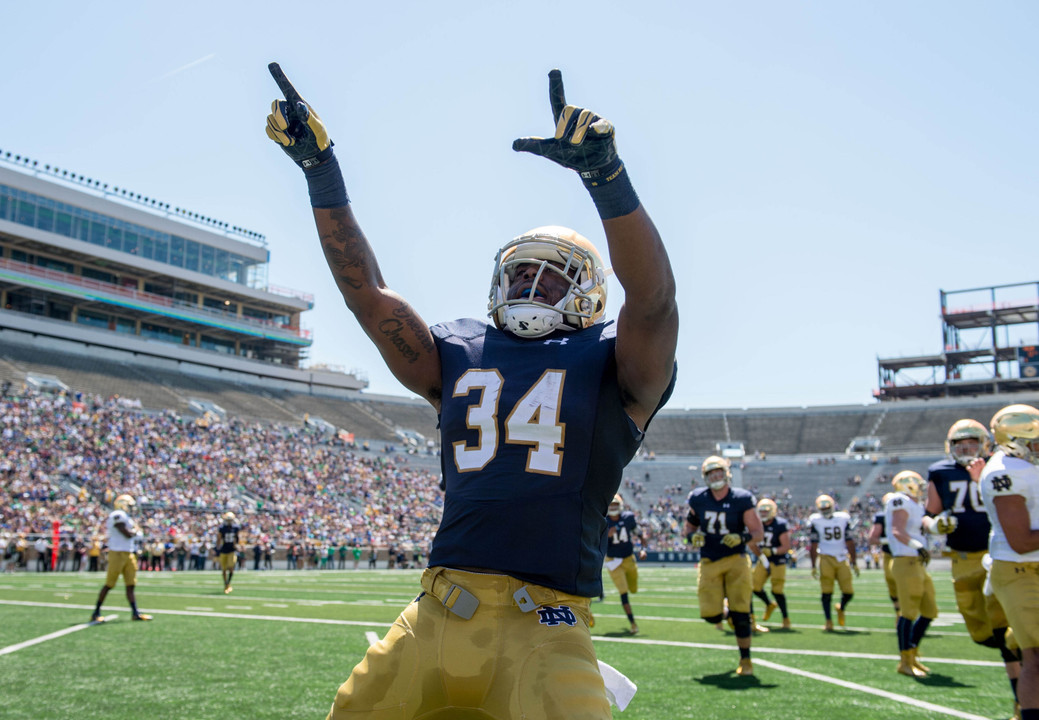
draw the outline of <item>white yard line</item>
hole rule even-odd
[[[19,643],[0,649],[0,656],[12,653],[22,649],[28,647],[73,633],[91,626],[91,622],[80,624]]]
[[[845,688],[888,699],[902,704],[953,717],[969,720],[988,720],[988,718],[923,701],[903,695],[807,671],[778,664],[770,661],[755,659],[755,664],[772,669],[839,686]]]

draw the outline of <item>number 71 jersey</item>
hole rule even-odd
[[[443,518],[430,555],[430,566],[487,568],[567,592],[587,596],[600,594],[602,558],[605,550],[605,511],[620,483],[622,470],[637,449],[643,435],[625,413],[616,377],[614,323],[598,324],[583,331],[554,333],[544,338],[522,339],[477,320],[460,320],[431,327],[441,358],[443,386],[440,421],[445,498]]]

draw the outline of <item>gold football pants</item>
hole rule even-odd
[[[384,638],[370,648],[338,692],[327,720],[359,719],[382,720],[602,720],[612,715],[589,632],[589,599],[522,582],[509,576],[430,567],[422,576],[423,594],[403,611]]]
[[[698,572],[698,596],[701,618],[708,618],[720,615],[724,612],[724,600],[727,598],[730,611],[749,613],[751,597],[751,576],[750,557],[745,554],[735,554],[714,561],[702,558]]]

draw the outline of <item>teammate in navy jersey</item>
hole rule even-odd
[[[236,518],[233,512],[227,512],[222,515],[222,523],[217,530],[217,537],[215,545],[224,584],[224,594],[230,594],[233,589],[231,584],[238,557],[238,550],[240,531],[240,526],[235,523]]]
[[[762,523],[764,537],[760,545],[751,545],[751,551],[759,557],[752,573],[752,592],[764,602],[766,607],[762,621],[767,623],[775,610],[779,609],[783,618],[782,627],[786,630],[792,629],[786,601],[785,586],[788,554],[791,548],[791,543],[788,520],[778,516],[778,507],[775,501],[770,498],[762,498],[757,504],[757,511]],[[766,581],[771,584],[774,600],[770,599],[765,588]],[[755,624],[754,630],[758,632],[769,630]]]
[[[728,460],[713,455],[704,460],[701,470],[706,486],[693,489],[688,498],[689,509],[684,532],[692,546],[702,549],[698,573],[698,595],[701,617],[708,623],[719,624],[725,616],[726,603],[739,648],[740,661],[735,673],[742,676],[754,675],[750,649],[753,624],[751,617],[751,562],[747,550],[747,543],[759,543],[765,538],[761,521],[757,513],[754,496],[746,489],[731,487],[732,476]]]
[[[488,718],[609,718],[611,710],[588,628],[590,598],[601,595],[607,507],[652,418],[673,390],[678,322],[674,276],[660,236],[635,193],[617,153],[613,125],[591,111],[566,104],[560,71],[549,72],[549,94],[555,128],[554,137],[516,139],[512,149],[539,155],[578,172],[600,215],[616,277],[626,295],[615,322],[604,322],[607,269],[594,245],[575,231],[551,225],[525,233],[498,250],[488,306],[491,321],[465,319],[428,326],[416,311],[385,283],[373,251],[350,209],[343,178],[324,124],[273,62],[270,69],[286,99],[273,102],[266,132],[304,171],[323,252],[349,309],[377,347],[392,373],[407,389],[426,399],[439,413],[445,498],[442,519],[421,584],[424,592],[406,608],[381,642],[373,645],[337,694],[329,718],[477,716]],[[428,158],[400,158],[396,164],[417,181],[406,186],[444,195],[435,182],[436,150],[449,162],[451,150],[474,152],[463,128],[450,144],[430,137]],[[502,117],[495,108],[477,107],[469,117]],[[444,252],[472,253],[472,245]],[[371,113],[371,98],[357,106]]]
[[[945,445],[946,458],[931,465],[928,470],[928,488],[926,511],[933,519],[929,526],[932,533],[946,535],[947,554],[951,556],[951,567],[956,603],[971,637],[975,642],[1000,651],[1016,703],[1017,683],[1020,673],[1019,650],[1012,634],[1008,636],[1008,621],[1003,608],[994,595],[984,595],[984,588],[987,575],[983,560],[988,551],[991,523],[981,500],[979,479],[992,450],[989,432],[982,423],[966,418],[957,421],[948,429]]]
[[[619,593],[622,606],[630,623],[629,634],[634,635],[639,633],[629,601],[629,594],[638,593],[638,568],[634,555],[634,542],[637,538],[639,545],[639,560],[644,559],[648,556],[644,538],[638,527],[634,512],[624,509],[623,498],[618,493],[609,505],[607,517],[607,527],[608,545],[606,553],[605,564],[611,578]]]

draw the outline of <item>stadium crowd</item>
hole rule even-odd
[[[329,553],[344,555],[342,548],[394,548],[394,559],[406,549],[424,554],[440,520],[442,498],[438,475],[408,465],[408,457],[362,451],[308,428],[198,420],[169,413],[151,414],[127,407],[120,399],[23,391],[4,396],[0,405],[0,538],[9,561],[46,553],[53,521],[60,522],[59,561],[82,562],[85,551],[101,531],[114,496],[126,492],[139,498],[142,560],[148,568],[191,567],[191,557],[205,559],[221,512],[231,510],[239,514],[251,555],[258,545],[261,559],[275,546],[293,552],[296,567],[328,567]]]

